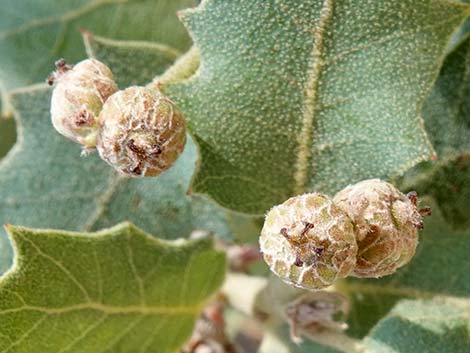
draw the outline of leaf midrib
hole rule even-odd
[[[334,0],[324,0],[320,15],[318,27],[313,31],[314,42],[311,53],[310,67],[307,74],[307,82],[304,95],[305,95],[304,104],[302,108],[302,127],[298,139],[298,151],[297,160],[295,165],[294,186],[294,193],[299,194],[305,192],[308,179],[308,174],[311,169],[309,162],[312,153],[311,148],[313,137],[313,127],[315,120],[318,102],[318,94],[320,78],[324,64],[323,59],[325,47],[324,44],[325,31],[333,15]]]
[[[302,126],[300,134],[298,136],[298,151],[294,178],[295,182],[294,187],[294,194],[300,194],[307,191],[309,173],[313,174],[313,164],[308,162],[311,158],[312,152],[311,146],[313,142],[314,134],[313,129],[317,112],[323,110],[325,106],[319,106],[319,87],[321,75],[324,67],[332,64],[346,55],[359,49],[365,49],[371,46],[371,43],[362,47],[351,49],[339,55],[331,60],[326,61],[323,59],[326,48],[324,44],[325,36],[324,34],[333,16],[334,8],[334,0],[324,0],[320,15],[319,26],[314,30],[313,35],[315,40],[312,49],[310,67],[307,74],[307,84],[305,88],[304,99],[304,104],[302,108]],[[408,32],[399,32],[388,36],[374,44],[382,43],[408,34]],[[459,15],[438,23],[434,23],[425,28],[435,28],[451,21],[460,16]],[[430,150],[435,154],[434,149],[429,140],[427,140]],[[422,131],[427,134],[422,121]],[[470,7],[466,5],[467,12],[470,12]],[[421,29],[417,31],[410,31],[409,33],[419,32]],[[420,113],[418,116],[421,119]]]
[[[150,306],[142,305],[116,306],[108,305],[96,302],[85,302],[83,303],[55,308],[51,307],[51,308],[41,306],[25,305],[15,308],[0,310],[0,316],[2,315],[27,311],[32,311],[44,313],[48,315],[53,315],[66,314],[72,312],[84,310],[95,310],[110,315],[120,315],[124,314],[133,315],[197,315],[202,309],[202,305],[188,306]]]

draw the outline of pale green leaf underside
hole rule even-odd
[[[405,301],[396,306],[390,314],[379,323],[365,340],[365,353],[403,353],[407,352],[448,353],[466,353],[470,345],[470,301],[446,300],[440,300],[424,301],[420,300],[412,301]]]
[[[338,1],[248,0],[240,1],[206,0],[197,9],[187,11],[183,19],[201,53],[202,62],[198,73],[187,82],[166,88],[167,92],[177,101],[188,119],[202,153],[201,167],[193,182],[195,190],[206,193],[225,206],[244,212],[261,213],[292,195],[310,190],[333,193],[348,183],[371,177],[387,178],[402,173],[417,162],[429,158],[433,152],[425,133],[419,112],[422,102],[435,78],[450,35],[465,17],[466,5],[443,0]]]
[[[96,233],[77,233],[9,227],[9,232],[16,249],[16,266],[0,280],[0,353],[69,352],[91,353],[118,352],[175,352],[189,336],[195,319],[206,301],[222,283],[225,270],[225,259],[223,254],[213,250],[211,241],[181,241],[173,243],[158,240],[127,223]]]
[[[1,4],[0,19],[0,84],[5,90],[44,81],[51,70],[53,62],[59,57],[64,57],[72,63],[85,57],[85,50],[81,43],[79,30],[85,28],[99,35],[120,39],[147,40],[169,45],[181,51],[189,48],[190,40],[184,28],[179,22],[176,16],[178,10],[194,6],[195,0],[72,0],[39,0],[3,0]]]
[[[11,99],[16,109],[19,139],[13,151],[0,165],[0,223],[20,224],[25,226],[74,230],[92,230],[108,227],[122,221],[129,220],[145,230],[165,238],[186,237],[195,229],[209,231],[229,239],[242,226],[250,226],[252,219],[227,212],[208,200],[186,196],[197,158],[197,152],[193,142],[189,140],[184,152],[172,169],[156,178],[131,179],[120,177],[94,153],[86,158],[80,157],[80,147],[55,132],[50,121],[50,90],[41,86],[24,89],[13,94]],[[118,61],[120,56],[126,57],[133,56],[138,64],[153,54],[155,58],[160,52],[159,47],[150,48],[144,43],[113,42],[109,45],[109,40],[103,40],[95,54],[106,63]],[[130,68],[120,65],[111,67],[117,79],[126,87],[136,77],[144,81],[139,64]],[[0,236],[0,274],[10,266],[12,253],[5,237]],[[257,235],[252,229],[252,237]],[[153,74],[146,79],[152,80]]]

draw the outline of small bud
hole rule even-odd
[[[100,131],[98,137],[97,148],[100,155],[106,162],[125,175],[134,177],[145,176],[156,176],[171,167],[183,150],[186,142],[186,131],[184,119],[171,100],[159,91],[142,87],[132,86],[111,96],[104,105],[99,117]]]
[[[183,353],[238,353],[239,351],[235,345],[231,342],[226,333],[225,320],[223,315],[224,305],[223,301],[216,300],[216,301],[208,305],[204,310],[196,322],[192,335],[187,343],[182,348],[180,352]]]
[[[290,327],[291,339],[298,344],[302,343],[301,335],[304,334],[308,336],[314,335],[326,330],[336,331],[340,332],[346,330],[348,326],[345,321],[349,312],[349,303],[348,299],[339,293],[335,292],[319,291],[314,292],[310,292],[301,296],[288,304],[285,310],[285,314]]]
[[[98,126],[97,119],[104,103],[110,95],[117,91],[117,86],[113,79],[113,75],[108,67],[102,63],[94,59],[88,59],[79,63],[74,67],[67,65],[63,59],[56,61],[57,71],[51,75],[48,80],[49,84],[55,83],[51,101],[51,115],[53,126],[59,133],[68,138],[83,145],[86,150],[95,148],[97,131]]]
[[[267,215],[260,237],[260,247],[265,260],[273,272],[286,282],[297,287],[313,290],[330,286],[336,279],[348,276],[355,266],[357,250],[357,246],[352,223],[348,217],[342,210],[335,206],[330,198],[318,193],[311,193],[291,198],[282,204],[271,209]]]
[[[417,207],[417,193],[410,193],[408,197],[402,193],[391,184],[377,179],[363,181],[345,188],[335,196],[334,201],[339,207],[349,215],[356,227],[356,235],[359,251],[358,249],[357,263],[353,273],[356,277],[379,277],[391,274],[411,260],[415,253],[418,241],[418,230],[423,227],[422,215]],[[428,213],[429,209],[423,209],[422,214]]]

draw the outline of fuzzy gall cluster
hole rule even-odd
[[[329,286],[337,279],[351,275],[358,277],[379,277],[391,274],[410,261],[415,253],[418,241],[418,230],[423,228],[422,216],[431,213],[428,208],[418,209],[416,193],[403,194],[391,184],[377,179],[371,179],[349,186],[342,190],[332,199],[325,195],[317,193],[306,194],[294,197],[270,210],[267,214],[260,238],[260,247],[264,258],[272,271],[287,283],[300,288],[315,290]]]
[[[107,66],[95,59],[87,59],[74,66],[68,65],[62,59],[56,62],[57,69],[48,79],[49,84],[55,84],[51,102],[51,116],[54,127],[62,135],[82,145],[85,153],[97,149],[101,158],[121,173],[129,177],[155,176],[171,167],[182,152],[186,142],[186,130],[184,118],[175,106],[173,102],[156,88],[148,88],[133,86],[119,92],[111,71]]]

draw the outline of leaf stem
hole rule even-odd
[[[182,81],[189,78],[196,72],[199,67],[200,63],[200,58],[199,51],[197,47],[193,45],[188,51],[184,54],[169,68],[161,75],[154,78],[152,82],[147,85],[148,88],[161,88],[166,85],[171,84]]]

